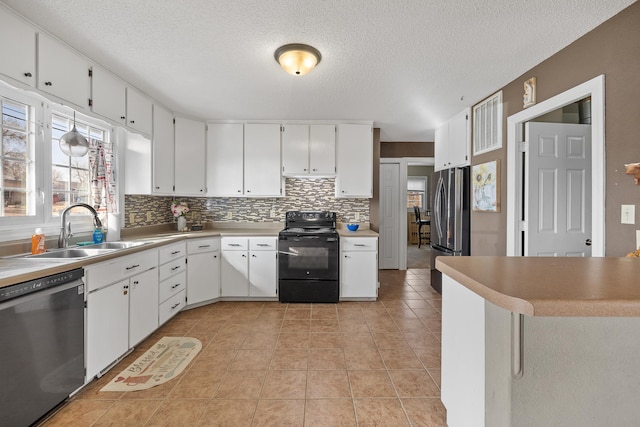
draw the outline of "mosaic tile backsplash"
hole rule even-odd
[[[171,202],[178,201],[187,203],[191,213],[187,215],[189,222],[193,213],[200,214],[202,222],[214,222],[218,223],[229,222],[284,222],[285,212],[292,210],[325,210],[337,212],[338,222],[352,222],[369,223],[369,199],[335,199],[335,178],[301,179],[287,178],[285,184],[285,197],[277,198],[256,198],[184,197],[133,195],[125,195],[125,228],[129,228],[170,223],[175,221],[170,210]],[[359,214],[359,220],[355,220],[356,213]]]

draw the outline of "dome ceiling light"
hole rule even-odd
[[[321,55],[319,51],[311,46],[303,44],[288,44],[277,48],[274,54],[275,59],[288,74],[301,76],[306,74],[313,70],[317,64],[321,62]]]
[[[89,144],[86,138],[77,130],[75,122],[75,110],[74,113],[73,129],[62,136],[59,141],[59,145],[62,152],[68,156],[73,157],[82,157],[87,154],[89,148]]]

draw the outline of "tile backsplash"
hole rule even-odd
[[[234,198],[212,197],[180,197],[136,195],[125,195],[125,228],[162,224],[175,222],[169,207],[175,201],[186,202],[190,209],[189,220],[191,220],[190,213],[200,213],[203,222],[283,222],[285,213],[291,210],[327,210],[337,212],[338,222],[352,222],[369,223],[369,199],[335,199],[335,178],[302,179],[288,178],[285,181],[285,197],[277,198]],[[359,220],[354,219],[359,214]]]

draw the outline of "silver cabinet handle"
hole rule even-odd
[[[355,247],[366,247],[366,245],[364,244],[354,244]]]
[[[238,247],[242,246],[240,244],[230,243],[229,242],[228,246],[234,247]]]
[[[207,248],[211,247],[211,245],[199,245],[198,248]]]

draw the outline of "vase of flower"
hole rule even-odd
[[[177,203],[172,203],[171,208],[172,213],[177,220],[177,231],[188,231],[187,226],[187,222],[186,215],[189,211],[187,204],[183,202]]]

